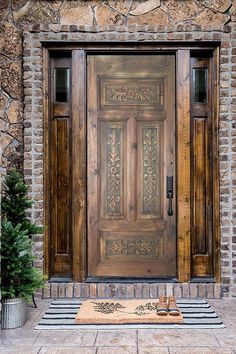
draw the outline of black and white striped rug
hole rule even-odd
[[[40,330],[51,330],[59,329],[57,330],[78,329],[119,329],[160,329],[164,328],[175,329],[214,329],[225,328],[224,324],[211,307],[206,300],[198,300],[182,299],[176,300],[184,318],[184,323],[180,324],[142,324],[102,325],[81,325],[74,322],[77,313],[81,305],[81,301],[73,299],[70,300],[58,299],[52,301],[52,302],[35,329]]]

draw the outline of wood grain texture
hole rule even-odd
[[[71,110],[70,101],[61,103],[55,102],[55,68],[67,68],[71,69],[71,62],[70,58],[65,58],[60,55],[57,57],[52,57],[50,61],[50,93],[51,99],[49,121],[49,125],[50,129],[49,162],[50,196],[50,269],[49,273],[51,277],[64,277],[71,278],[72,274],[72,251],[71,228],[71,141]]]
[[[166,175],[172,175],[175,181],[175,116],[174,112],[175,94],[173,83],[175,71],[175,63],[174,56],[168,55],[164,56],[126,55],[100,55],[88,55],[88,84],[87,88],[88,106],[88,119],[87,123],[88,143],[87,175],[88,201],[88,276],[93,277],[99,276],[142,277],[176,277],[176,225],[175,202],[173,204],[174,211],[172,216],[167,216],[168,202],[166,194]],[[163,89],[158,85],[152,86],[155,79],[163,84]]]
[[[213,201],[213,160],[212,129],[213,125],[212,120],[212,57],[198,57],[191,57],[191,221],[191,236],[192,244],[191,248],[192,260],[192,270],[191,272],[193,277],[210,277],[214,275],[213,266]],[[206,84],[207,92],[207,98],[206,102],[196,102],[195,98],[194,71],[203,69],[207,74],[207,80]]]
[[[178,192],[177,196],[178,214],[178,280],[181,282],[188,282],[190,279],[190,246],[190,170],[190,86],[189,67],[190,63],[189,52],[188,50],[179,50],[177,60],[177,112],[178,146],[177,150],[178,162]]]
[[[73,168],[72,173],[72,216],[73,238],[73,280],[80,281],[84,280],[86,272],[86,113],[85,109],[86,105],[86,85],[85,81],[86,73],[86,65],[85,52],[82,50],[74,50],[72,56],[73,73],[72,82],[72,164]]]
[[[207,159],[207,139],[208,135],[207,126],[207,122],[205,118],[194,118],[193,127],[192,125],[193,133],[193,140],[192,144],[193,152],[192,171],[194,180],[192,188],[194,193],[193,198],[193,212],[194,222],[193,220],[194,228],[194,235],[191,236],[194,240],[194,253],[206,253],[207,247],[207,231],[206,227],[207,223],[206,197],[207,189],[206,177]]]
[[[71,260],[73,260],[73,280],[82,281],[87,277],[86,210],[86,111],[86,50],[115,49],[121,49],[127,52],[135,51],[134,56],[143,51],[177,51],[177,108],[178,118],[176,127],[178,167],[176,185],[178,195],[177,202],[178,235],[177,239],[178,247],[178,281],[189,281],[191,272],[190,217],[191,211],[190,196],[190,129],[189,94],[190,90],[189,81],[189,50],[201,50],[201,46],[192,46],[186,45],[186,49],[176,44],[156,45],[145,43],[126,46],[122,44],[112,43],[107,47],[103,44],[70,44],[62,48],[73,51],[73,103],[71,147],[71,168],[72,182],[70,188],[72,189],[71,224],[73,239],[73,257],[71,251]],[[128,98],[136,111],[136,117],[129,116],[129,105],[123,108],[127,112],[123,116],[119,115],[119,104],[111,104],[113,117],[118,116],[124,131],[124,149],[128,150],[125,162],[130,168],[124,170],[123,180],[132,180],[135,171],[140,163],[135,157],[138,152],[143,152],[140,148],[141,132],[140,124],[149,124],[158,105],[158,125],[161,129],[166,116],[165,92],[163,91],[156,106],[151,101],[149,106],[145,104],[140,105],[138,111],[136,101],[133,97],[133,83],[128,89]],[[53,138],[53,132],[51,125],[52,111],[56,114],[57,118],[65,116],[69,111],[64,105],[58,105],[51,109],[47,101],[49,84],[46,73],[50,70],[47,62],[48,50],[54,53],[61,50],[62,46],[49,45],[44,50],[44,90],[45,98],[44,102],[45,122],[44,156],[45,210],[45,272],[52,275],[52,269],[54,265],[51,247],[52,231],[50,227],[52,218],[56,216],[51,204],[53,191],[51,173],[51,169],[55,165],[51,165],[51,133]],[[212,78],[211,82],[212,96],[212,178],[213,182],[212,227],[214,238],[212,238],[212,275],[214,270],[216,280],[220,282],[220,243],[219,220],[219,180],[218,157],[218,82],[219,50],[215,48],[211,64]],[[123,220],[117,220],[119,229],[127,230],[127,220],[136,220],[133,229],[133,239],[138,233],[143,224],[142,218],[150,219],[150,215],[141,215],[141,188],[139,195],[135,194],[136,188],[140,175],[136,175],[136,184],[132,183],[132,188],[128,189],[124,185],[124,195],[130,202],[123,202]],[[146,228],[150,242],[152,242],[153,232],[156,232],[159,250],[163,245],[163,237],[160,231],[166,228],[166,222],[163,218],[157,224],[151,222]],[[204,253],[201,261],[198,253],[193,261],[197,266],[199,274],[206,274],[207,262]],[[104,104],[104,109],[98,111],[97,120],[109,123],[111,114]],[[175,137],[175,125],[170,123],[165,131],[161,133],[161,138],[167,142],[171,140],[168,135],[164,136],[166,130]],[[151,77],[151,86],[156,85],[158,91],[162,90],[161,78],[158,74],[155,78]],[[101,224],[105,230],[110,227],[113,233],[117,227],[111,227],[108,220],[104,219]],[[165,192],[160,197],[160,204],[166,209]],[[203,200],[201,196],[201,210],[197,213],[203,215]],[[170,79],[168,83],[169,87],[173,87],[174,79]],[[131,252],[129,235],[127,235],[129,254]],[[176,172],[172,169],[164,172],[167,175]],[[213,50],[215,46],[205,46],[205,49]],[[141,84],[146,86],[145,78],[141,78]],[[96,110],[90,110],[88,114],[96,114]],[[127,76],[121,83],[128,84]],[[204,111],[197,106],[198,111],[203,115]],[[203,142],[203,136],[197,138],[196,134],[196,139]],[[165,179],[161,183],[165,191]],[[175,229],[175,217],[171,227]],[[162,155],[169,156],[166,149]],[[114,242],[114,238],[110,237],[108,242]],[[114,80],[106,83],[113,86]],[[105,103],[105,96],[101,98],[101,102]],[[171,165],[166,161],[164,168]],[[106,82],[107,77],[104,75],[102,79]],[[203,183],[200,189],[203,196]],[[172,153],[175,149],[171,145]],[[163,140],[162,145],[167,146]],[[139,233],[141,240],[143,235]],[[123,249],[127,249],[126,245]]]

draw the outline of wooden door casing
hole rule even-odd
[[[88,73],[87,90],[88,103],[87,134],[88,151],[87,156],[87,191],[88,277],[176,277],[176,222],[175,191],[173,196],[173,216],[167,215],[168,203],[166,196],[166,176],[173,176],[175,190],[175,92],[174,88],[175,76],[175,58],[171,55],[89,55],[87,62]]]
[[[134,44],[123,44],[109,43],[109,45],[96,43],[82,44],[71,43],[57,46],[49,43],[43,47],[44,86],[44,173],[45,193],[44,204],[45,208],[44,255],[44,271],[51,280],[67,278],[77,281],[84,281],[89,275],[87,267],[88,262],[87,227],[87,166],[86,103],[87,97],[86,86],[87,82],[86,73],[87,68],[86,57],[90,52],[107,53],[128,52],[137,55],[148,52],[155,53],[172,53],[176,58],[176,82],[171,83],[176,86],[176,161],[177,165],[176,186],[177,251],[177,277],[179,282],[187,282],[193,277],[215,277],[216,281],[220,282],[220,244],[219,211],[218,128],[218,116],[219,48],[213,45],[184,47],[179,44],[170,43],[156,46],[150,43]],[[191,174],[190,147],[193,154],[194,146],[191,123],[190,102],[191,61],[200,51],[196,58],[206,58],[205,53],[212,53],[211,60],[211,104],[212,138],[209,133],[206,139],[212,139],[212,144],[208,145],[212,150],[211,175],[213,185],[212,202],[212,250],[210,264],[204,254],[196,253],[194,243],[199,232],[193,228],[193,208],[194,198],[192,193],[193,189],[193,178],[195,174]],[[72,59],[71,72],[72,84],[71,101],[67,103],[73,107],[71,111],[65,107],[54,107],[53,90],[53,82],[49,74],[55,62],[63,58]],[[57,167],[59,172],[59,177],[66,181],[64,190],[58,190]],[[65,208],[61,218],[57,216],[57,207],[61,201]],[[196,128],[205,120],[197,117]],[[203,135],[195,134],[195,140],[204,139]],[[64,166],[70,166],[70,172],[60,168]],[[61,139],[65,148],[62,153],[58,151],[62,148]],[[62,241],[61,236],[60,227],[64,229]],[[201,144],[198,144],[200,154],[202,155]],[[62,222],[58,229],[57,220]],[[195,158],[198,164],[202,159]],[[67,207],[66,198],[71,206]],[[205,257],[206,263],[200,260]],[[198,216],[202,212],[198,208]],[[63,53],[70,53],[69,57]],[[208,236],[209,225],[206,231]],[[57,116],[53,117],[54,111]]]

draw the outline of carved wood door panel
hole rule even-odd
[[[87,188],[88,276],[93,277],[176,277],[176,215],[175,200],[176,196],[175,177],[175,58],[171,55],[143,55],[125,54],[108,55],[94,54],[87,57],[87,96],[88,100],[87,117],[87,137],[88,141],[87,162]],[[169,198],[167,198],[167,176],[173,176],[173,199],[170,191]],[[170,179],[168,187],[172,188]]]

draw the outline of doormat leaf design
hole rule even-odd
[[[181,313],[177,316],[173,316],[168,313],[167,315],[163,316],[157,315],[158,299],[138,299],[120,300],[115,301],[106,299],[108,300],[85,300],[82,304],[76,316],[75,321],[78,324],[130,324],[168,323],[183,323],[183,317]]]
[[[90,302],[94,304],[94,311],[99,312],[104,314],[108,314],[113,313],[116,311],[119,311],[119,309],[126,308],[119,303],[115,303],[111,302],[112,303],[106,302]]]
[[[183,323],[179,324],[128,324],[124,325],[117,324],[101,325],[95,324],[91,325],[81,325],[75,323],[75,318],[80,308],[83,301],[76,299],[56,299],[58,300],[53,300],[38,324],[35,328],[37,330],[49,330],[90,329],[92,330],[105,329],[160,329],[216,329],[225,328],[224,324],[211,307],[206,300],[198,299],[195,300],[191,299],[178,299],[177,302],[183,316]],[[118,299],[112,301],[115,303],[119,301]],[[99,301],[108,301],[102,299]],[[150,301],[154,302],[155,298]]]

